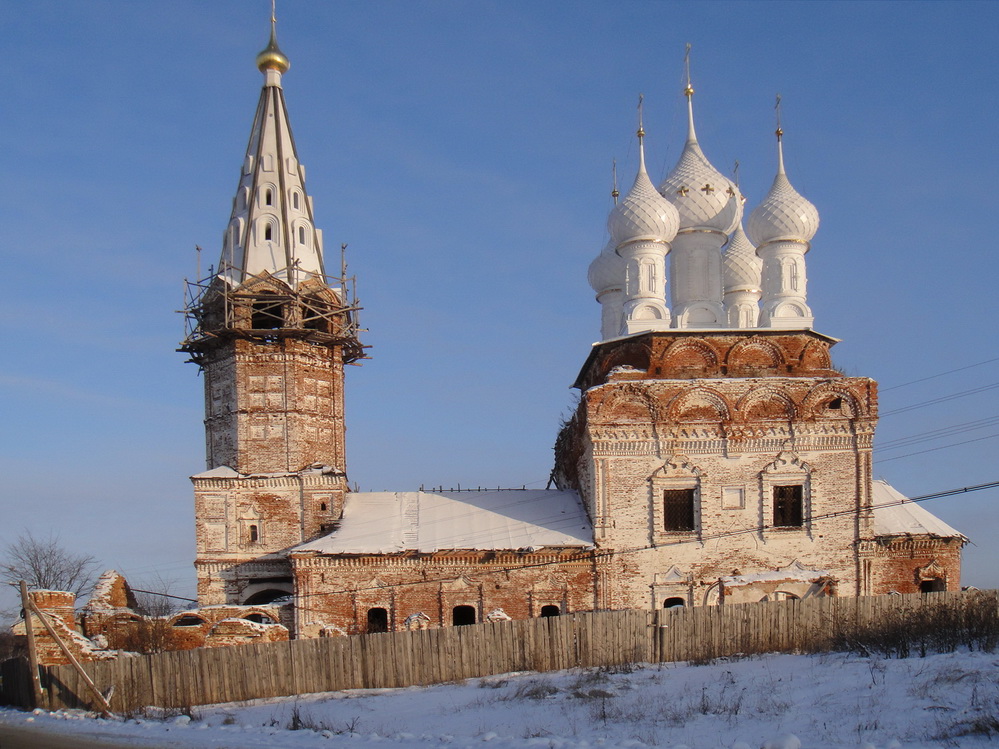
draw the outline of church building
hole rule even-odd
[[[198,593],[201,606],[281,604],[295,638],[444,626],[606,609],[715,605],[779,599],[959,589],[962,535],[872,475],[872,443],[878,416],[877,383],[836,371],[829,356],[836,339],[816,331],[807,298],[806,255],[820,223],[817,209],[794,189],[784,169],[782,131],[777,129],[776,176],[768,196],[743,221],[745,200],[736,184],[711,166],[695,134],[692,85],[685,87],[689,133],[678,163],[657,188],[644,168],[644,129],[638,128],[639,168],[633,185],[610,212],[607,244],[588,269],[600,308],[600,340],[588,351],[574,386],[581,392],[578,409],[556,438],[553,488],[542,490],[351,492],[345,458],[344,367],[366,358],[357,325],[358,306],[341,263],[332,274],[292,133],[282,85],[290,63],[278,47],[272,18],[270,43],[256,59],[264,80],[218,262],[206,280],[190,285],[187,335],[180,347],[204,374],[207,471],[194,475]]]

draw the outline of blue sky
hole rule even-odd
[[[911,496],[999,480],[997,425],[961,426],[999,416],[999,387],[892,415],[890,411],[999,382],[995,308],[994,190],[999,177],[996,137],[999,54],[991,36],[999,18],[995,3],[339,2],[279,2],[279,39],[293,66],[283,80],[295,135],[327,249],[346,241],[373,358],[348,373],[348,471],[361,490],[404,490],[433,485],[545,486],[559,419],[571,404],[570,386],[599,331],[599,309],[586,282],[586,267],[605,242],[612,157],[627,188],[638,164],[633,135],[637,97],[644,92],[649,171],[657,182],[678,158],[684,135],[683,50],[690,41],[698,134],[707,156],[726,173],[737,159],[749,209],[765,195],[775,172],[773,99],[782,94],[787,169],[794,185],[819,208],[822,224],[808,256],[809,298],[819,331],[842,339],[833,358],[847,374],[872,376],[882,385],[880,443],[955,425],[954,434],[881,453],[874,472]],[[196,2],[52,2],[0,3],[7,51],[0,218],[7,231],[0,402],[7,423],[0,460],[0,544],[26,529],[59,534],[68,547],[93,554],[141,584],[157,572],[180,593],[193,592],[193,515],[189,475],[204,468],[201,379],[174,349],[181,336],[182,281],[196,274],[195,243],[205,248],[204,266],[217,259],[261,80],[252,60],[267,40],[266,0]],[[997,490],[986,490],[925,505],[973,539],[966,551],[965,584],[999,587]]]

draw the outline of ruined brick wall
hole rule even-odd
[[[943,539],[922,537],[900,537],[864,541],[860,545],[861,574],[867,581],[871,594],[877,595],[895,592],[903,594],[937,590],[960,591],[962,538]]]
[[[270,341],[236,339],[212,351],[204,361],[207,467],[228,466],[243,474],[299,471],[314,464],[329,465],[341,471],[345,470],[343,379],[342,353],[339,346],[317,346],[298,338],[278,338]]]
[[[594,609],[594,560],[588,552],[452,552],[354,557],[297,553],[292,555],[296,584],[296,636],[309,637],[367,632],[369,610],[384,608],[389,631],[452,625],[455,606],[469,606],[475,611],[475,621],[482,621],[498,609],[513,619],[537,617],[547,605],[557,607],[559,613]]]
[[[290,570],[283,560],[283,550],[316,537],[341,517],[345,492],[345,476],[317,470],[281,476],[255,476],[194,477],[195,505],[196,564],[199,602],[205,605],[228,603],[240,604],[261,590],[253,588],[253,580],[276,582],[276,578],[283,578],[290,593]]]

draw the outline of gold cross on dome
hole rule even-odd
[[[685,186],[681,186],[680,188],[676,190],[676,194],[680,195],[681,196],[685,196],[689,193],[689,189]]]
[[[709,194],[715,191],[715,189],[711,185],[706,183],[700,190],[706,192],[704,193]]]
[[[733,187],[730,185],[725,192],[731,197],[735,197],[736,193]]]

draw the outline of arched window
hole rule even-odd
[[[299,243],[304,245],[306,242],[306,234],[305,227],[299,227]]]
[[[244,620],[264,624],[272,624],[276,623],[273,618],[261,613],[252,613],[242,617]]]
[[[683,607],[687,604],[683,597],[670,597],[665,600],[663,606],[664,609],[677,608]]]
[[[266,206],[273,206],[273,191],[269,188],[265,190],[264,202]]]
[[[367,610],[367,625],[366,632],[371,633],[383,633],[388,631],[388,610],[383,607],[374,607]]]
[[[300,200],[298,192],[293,192],[292,197],[293,209],[300,209]]]
[[[946,582],[939,578],[932,578],[934,579],[922,580],[920,583],[920,593],[938,592],[942,592],[946,591]]]
[[[452,613],[452,622],[454,626],[462,626],[476,623],[476,612],[474,606],[464,605],[454,606]]]
[[[248,529],[249,543],[255,543],[259,541],[259,532],[258,525],[254,524],[250,524]]]
[[[260,296],[252,302],[251,328],[257,330],[277,329],[283,327],[284,321],[284,310],[283,306],[272,292],[261,292]]]
[[[190,614],[186,614],[177,618],[171,625],[175,627],[195,627],[205,624],[205,620],[195,615]]]
[[[264,241],[272,241],[272,225],[269,223],[267,223],[264,228]]]
[[[560,610],[559,606],[555,605],[546,605],[541,607],[540,616],[543,618],[556,617],[560,616]]]

